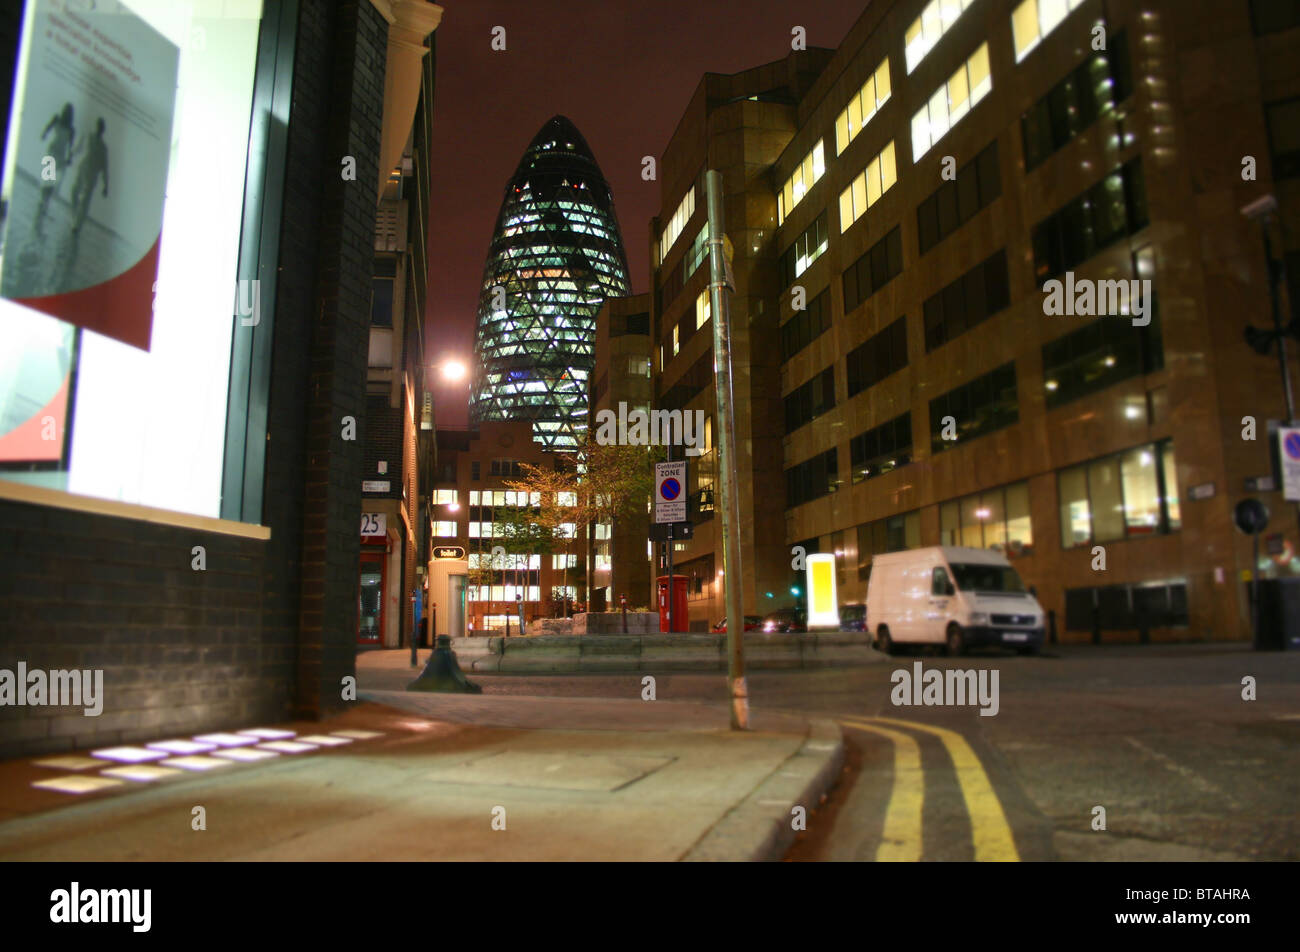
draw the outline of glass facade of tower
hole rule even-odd
[[[477,320],[471,418],[475,423],[494,420],[532,420],[534,440],[551,450],[572,449],[585,439],[587,412],[587,383],[594,359],[595,316],[605,298],[629,294],[628,268],[610,190],[585,140],[569,120],[558,115],[545,124],[529,146],[506,189],[484,271]]]

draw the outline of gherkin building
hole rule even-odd
[[[569,119],[559,115],[546,122],[528,147],[506,189],[485,266],[478,309],[471,421],[533,420],[533,439],[548,449],[567,451],[584,441],[587,427],[587,383],[594,361],[595,316],[606,297],[629,294],[628,269],[611,192],[586,141]]]

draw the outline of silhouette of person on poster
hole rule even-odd
[[[73,236],[77,236],[87,216],[90,201],[101,173],[104,179],[102,193],[107,199],[109,183],[108,152],[103,136],[106,126],[102,117],[97,120],[96,133],[88,139],[84,138],[75,151],[80,152],[83,146],[86,152],[79,164],[73,190],[72,201],[75,211],[75,219],[71,232]]]
[[[73,147],[75,141],[74,110],[71,103],[65,103],[60,113],[54,115],[42,132],[41,139],[50,136],[47,155],[54,160],[55,179],[47,181],[42,185],[40,203],[33,224],[34,230],[40,235],[50,201],[57,192],[65,168],[70,166]]]

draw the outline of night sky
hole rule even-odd
[[[474,320],[483,265],[505,185],[530,141],[545,121],[555,114],[567,115],[583,133],[613,191],[635,294],[648,290],[648,221],[660,208],[660,183],[641,181],[642,156],[661,154],[704,72],[735,73],[789,54],[792,29],[796,24],[806,29],[808,46],[837,47],[869,0],[750,0],[723,2],[672,0],[445,0],[443,20],[437,31],[437,62],[433,132],[428,360],[435,364],[452,357],[472,363]],[[437,424],[463,427],[467,422],[468,384],[435,389]],[[492,29],[499,25],[506,29],[506,51],[491,50]]]

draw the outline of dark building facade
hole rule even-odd
[[[1267,422],[1286,416],[1276,359],[1256,354],[1242,341],[1245,325],[1267,326],[1270,302],[1260,227],[1240,210],[1268,192],[1276,196],[1280,212],[1266,227],[1294,282],[1300,229],[1295,156],[1300,77],[1292,54],[1300,32],[1290,3],[1092,0],[879,0],[870,4],[836,51],[815,51],[730,77],[706,76],[662,157],[663,212],[653,225],[655,389],[658,406],[712,408],[710,319],[699,303],[708,279],[695,257],[705,226],[701,173],[713,167],[723,172],[727,231],[736,249],[734,321],[746,613],[782,607],[798,598],[792,551],[835,553],[841,602],[863,601],[874,554],[923,545],[970,545],[1005,552],[1054,617],[1062,641],[1240,639],[1249,633],[1247,578],[1300,572],[1294,516],[1278,492],[1248,488],[1271,471]],[[703,627],[723,614],[721,586],[707,587],[720,561],[720,531],[702,503],[693,540],[677,543],[676,566],[703,581],[691,604],[691,627]],[[1254,566],[1249,541],[1233,526],[1233,506],[1257,494],[1273,511],[1271,552]],[[811,78],[794,81],[801,57]]]
[[[150,23],[195,62],[181,72],[201,89],[181,89],[180,151],[169,176],[164,218],[214,194],[228,217],[204,219],[201,235],[165,225],[150,349],[114,357],[87,331],[77,329],[80,364],[68,425],[71,450],[60,469],[6,466],[0,474],[0,669],[102,669],[105,698],[99,717],[56,706],[0,708],[0,754],[12,755],[152,739],[179,733],[251,726],[261,720],[324,716],[343,708],[342,679],[354,672],[367,370],[377,197],[407,138],[419,89],[419,57],[410,87],[407,37],[425,38],[435,27],[442,8],[415,2],[287,0],[205,20]],[[101,456],[95,401],[122,400],[120,441],[136,418],[157,422],[173,407],[185,408],[184,426],[127,440]],[[0,14],[3,54],[13,66],[24,5],[8,4]],[[213,334],[198,353],[176,352],[165,330],[180,319],[191,335]],[[232,106],[227,116],[198,93],[210,86]],[[94,377],[117,370],[116,385],[96,395]],[[18,311],[5,310],[5,321],[25,319]]]
[[[573,449],[583,441],[586,432],[588,381],[592,367],[595,315],[605,297],[628,294],[627,264],[610,190],[583,136],[565,116],[555,116],[544,125],[531,142],[506,188],[484,271],[477,321],[471,419],[475,422],[527,419],[533,421],[534,439],[549,449]]]

